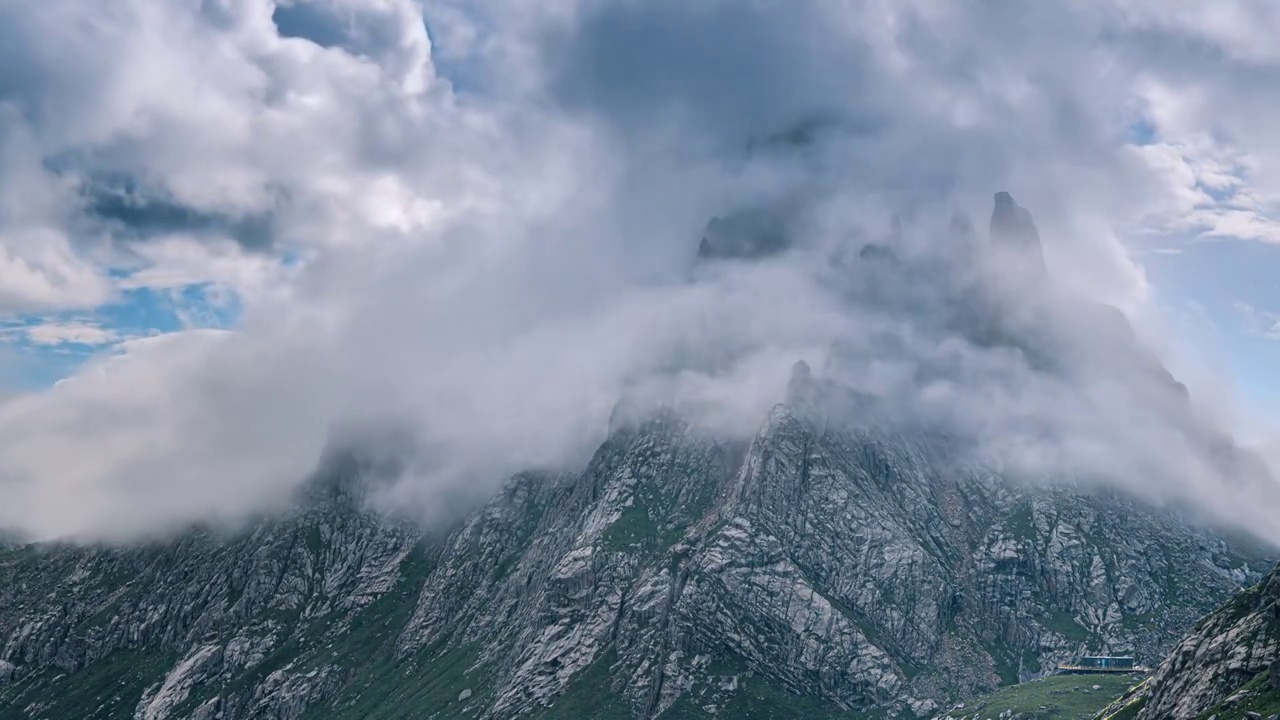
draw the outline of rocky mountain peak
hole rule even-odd
[[[1046,269],[1039,232],[1029,212],[1016,203],[1010,193],[1001,190],[994,197],[994,206],[990,223],[990,238],[993,250],[1000,262],[1012,264],[1012,271],[1042,276]]]
[[[810,394],[814,382],[812,369],[807,362],[800,360],[793,365],[788,382],[787,395],[787,402],[791,403]]]
[[[699,260],[757,259],[779,254],[791,246],[787,231],[787,209],[780,206],[767,207],[743,209],[721,217],[716,217],[709,221],[699,244],[697,256]]]

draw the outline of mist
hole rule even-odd
[[[232,330],[191,329],[124,341],[52,387],[0,399],[0,528],[29,538],[127,541],[171,533],[198,522],[230,525],[289,506],[332,448],[390,426],[412,451],[382,499],[436,523],[524,469],[579,469],[605,437],[620,402],[641,414],[674,409],[711,436],[748,439],[786,392],[797,362],[804,361],[826,395],[860,399],[822,408],[842,421],[963,438],[982,462],[1028,482],[1098,482],[1280,542],[1280,496],[1266,460],[1236,447],[1242,419],[1229,401],[1170,373],[1157,298],[1118,230],[1180,208],[1182,189],[1121,139],[1126,117],[1150,70],[1098,38],[1106,11],[923,3],[808,4],[633,2],[485,3],[325,0],[283,19],[268,0],[154,5],[138,0],[75,31],[71,1],[36,10],[0,4],[0,28],[70,50],[57,59],[17,44],[0,75],[0,112],[3,167],[5,248],[46,283],[0,310],[79,307],[86,292],[194,280],[234,295],[241,313]],[[8,243],[21,230],[55,233],[47,252]],[[130,214],[103,208],[127,175]]]

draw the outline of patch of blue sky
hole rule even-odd
[[[1208,242],[1194,236],[1161,236],[1157,240],[1167,248],[1144,253],[1143,265],[1149,280],[1173,314],[1178,333],[1175,339],[1183,354],[1214,367],[1223,367],[1232,379],[1243,410],[1271,425],[1280,425],[1280,339],[1269,337],[1257,319],[1280,313],[1280,287],[1273,279],[1280,266],[1280,246],[1221,237]],[[1239,183],[1196,183],[1196,188],[1211,200],[1204,207],[1229,206],[1238,201],[1239,186],[1246,178],[1237,176]],[[1145,117],[1126,125],[1126,142],[1140,147],[1160,142],[1158,129]],[[1247,317],[1240,311],[1245,305],[1255,311],[1255,317]]]
[[[304,39],[324,47],[341,47],[350,40],[349,31],[341,17],[335,13],[306,3],[276,5],[272,17],[280,36]]]
[[[1216,203],[1228,203],[1235,198],[1238,188],[1236,185],[1219,186],[1208,185],[1202,182],[1197,182],[1196,188],[1207,195]]]
[[[116,300],[88,311],[19,316],[0,324],[0,389],[10,392],[40,389],[72,374],[89,359],[102,354],[114,352],[119,343],[129,339],[196,328],[227,328],[235,326],[241,311],[241,304],[235,294],[209,283],[169,288],[136,288],[122,291]],[[83,342],[70,338],[57,342],[41,342],[31,334],[34,328],[50,324],[91,326],[107,332],[100,342]]]
[[[40,347],[16,344],[0,346],[0,393],[17,393],[41,390],[73,374],[96,350],[85,347]]]
[[[124,291],[120,301],[102,306],[94,315],[104,326],[117,330],[120,334],[132,336],[146,335],[198,328],[231,328],[238,322],[242,308],[240,301],[233,291],[212,283],[199,283],[184,286],[165,288],[141,288]]]
[[[1185,351],[1225,365],[1235,384],[1245,409],[1268,422],[1280,425],[1280,342],[1267,336],[1264,328],[1241,312],[1242,304],[1253,308],[1261,318],[1280,312],[1280,287],[1273,278],[1280,265],[1280,246],[1256,242],[1224,240],[1212,242],[1193,242],[1182,245],[1183,252],[1176,255],[1150,255],[1143,262],[1149,281],[1158,289],[1166,305],[1179,312],[1179,308],[1195,308],[1184,312],[1203,313],[1203,318],[1184,323],[1180,339]]]
[[[273,11],[272,18],[281,36],[306,40],[327,48],[341,48],[357,54],[361,53],[368,41],[350,21],[332,10],[306,3],[278,4]],[[450,47],[441,45],[439,35],[434,32],[429,18],[423,17],[424,30],[433,43],[432,64],[437,76],[448,82],[456,93],[484,87],[482,64],[474,59],[451,51]],[[491,30],[481,12],[469,17],[467,21],[475,24],[475,34],[482,37]]]
[[[1156,142],[1157,134],[1155,126],[1146,119],[1142,118],[1130,123],[1127,127],[1127,140],[1130,145],[1143,146],[1150,145]]]

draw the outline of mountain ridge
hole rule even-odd
[[[338,500],[263,524],[237,539],[200,535],[145,549],[22,548],[4,555],[0,641],[8,678],[0,687],[0,707],[38,718],[55,688],[119,664],[118,653],[139,653],[155,666],[131,708],[98,699],[101,717],[309,717],[377,717],[364,704],[373,694],[417,699],[425,717],[519,717],[600,695],[623,717],[712,717],[753,691],[783,702],[814,702],[830,718],[885,709],[894,717],[926,716],[946,701],[1026,678],[1085,649],[1132,649],[1158,654],[1200,615],[1258,572],[1224,543],[1113,500],[1097,504],[1087,494],[1019,487],[994,476],[955,477],[933,472],[935,448],[875,432],[825,431],[786,406],[777,407],[747,449],[714,441],[667,417],[614,434],[580,476],[520,476],[450,533],[430,537]],[[1177,604],[1178,585],[1200,588],[1199,604]],[[22,597],[55,599],[44,607]]]

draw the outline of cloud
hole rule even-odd
[[[75,375],[42,393],[14,396],[0,406],[0,424],[12,433],[0,442],[0,452],[6,460],[4,525],[49,536],[130,537],[174,528],[197,521],[234,523],[251,510],[243,500],[251,496],[255,510],[279,501],[313,468],[324,434],[325,401],[310,359],[294,355],[292,379],[278,374],[276,362],[232,332],[192,331],[124,342],[119,353],[93,360]],[[289,350],[274,344],[272,353]],[[278,404],[262,404],[263,396]]]
[[[1233,308],[1240,316],[1246,330],[1249,334],[1280,341],[1280,313],[1261,310],[1248,303],[1241,301],[1237,301],[1233,304]]]
[[[107,278],[94,267],[73,253],[64,234],[53,228],[13,228],[6,231],[0,230],[0,314],[92,307],[111,298],[111,287]]]
[[[597,445],[620,399],[647,409],[676,405],[713,433],[747,435],[784,392],[793,362],[805,358],[819,377],[873,403],[886,421],[963,432],[1024,475],[1109,473],[1132,490],[1182,504],[1210,495],[1220,517],[1242,509],[1211,489],[1222,470],[1220,434],[1137,341],[1155,326],[1151,286],[1117,232],[1201,226],[1205,207],[1219,229],[1254,227],[1265,212],[1232,221],[1231,202],[1269,203],[1268,148],[1238,106],[1212,121],[1195,102],[1161,104],[1187,87],[1228,106],[1233,98],[1209,85],[1244,62],[1264,73],[1272,61],[1250,21],[1205,20],[1188,4],[1168,23],[1147,2],[1091,2],[1076,6],[821,1],[793,7],[761,2],[476,2],[207,0],[194,5],[129,0],[92,14],[72,0],[0,8],[0,133],[17,160],[0,165],[7,208],[0,224],[13,273],[38,268],[0,308],[95,306],[117,290],[205,288],[237,312],[234,332],[190,331],[125,343],[53,388],[0,403],[0,525],[32,535],[127,539],[210,519],[229,523],[283,503],[334,442],[389,422],[408,430],[419,454],[390,495],[433,518],[446,511],[441,498],[486,492],[515,470],[575,465]],[[764,209],[787,232],[788,250],[752,262],[695,258],[708,219]],[[985,222],[994,190],[1007,188],[1035,212],[1050,278],[986,244]],[[1146,62],[1184,39],[1234,50],[1204,64]],[[1152,142],[1135,144],[1126,128],[1144,118]],[[982,218],[975,233],[952,221],[957,209]],[[38,227],[56,243],[8,241]],[[1106,304],[1134,318],[1133,332]]]
[[[1234,239],[1253,240],[1271,243],[1280,242],[1280,222],[1273,217],[1280,207],[1259,197],[1257,188],[1253,184],[1253,168],[1257,163],[1256,157],[1229,157],[1230,150],[1208,140],[1200,147],[1162,143],[1142,146],[1136,149],[1152,168],[1165,175],[1180,211],[1169,216],[1165,229],[1190,233],[1205,239]]]
[[[92,323],[74,321],[72,322],[46,322],[21,328],[22,333],[32,344],[50,346],[67,344],[88,345],[106,345],[119,341],[120,337],[115,331]]]

